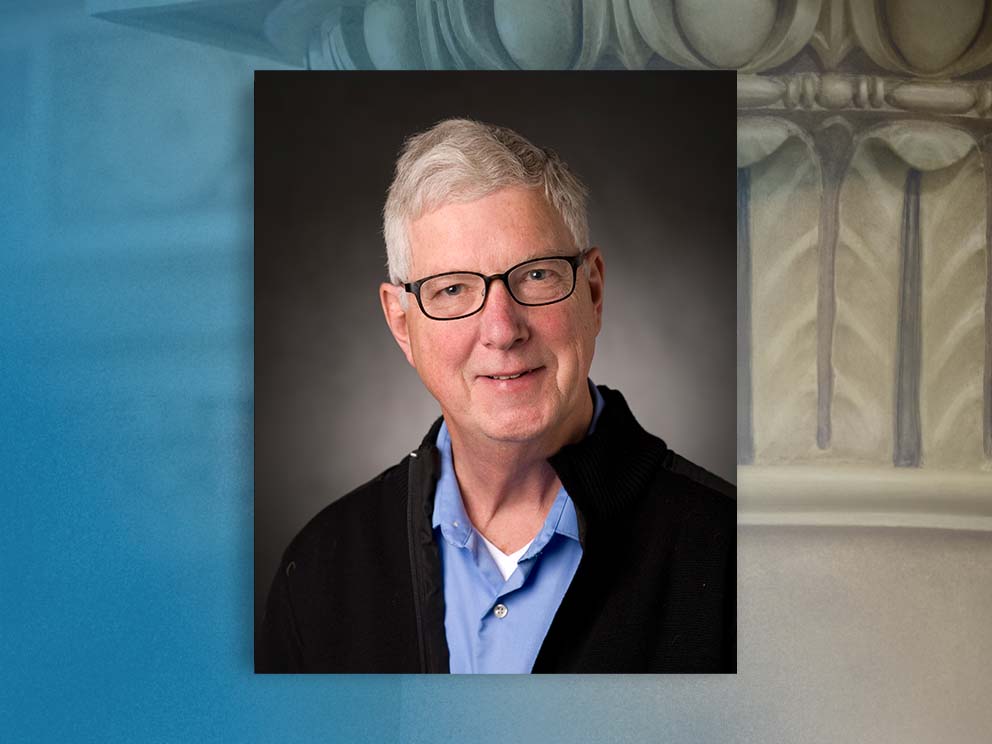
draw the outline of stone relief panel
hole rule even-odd
[[[753,461],[769,463],[816,456],[817,396],[817,347],[818,219],[821,190],[820,175],[809,138],[797,127],[764,119],[752,119],[739,125],[739,167],[747,172],[749,195],[751,317],[753,436]]]
[[[834,386],[830,409],[832,432],[830,447],[833,456],[846,461],[886,463],[891,461],[893,443],[895,350],[893,341],[898,317],[899,236],[904,178],[900,178],[900,164],[884,147],[870,143],[858,149],[841,190],[839,234],[836,257],[836,310],[832,349]]]
[[[980,153],[972,147],[960,160],[925,175],[921,183],[920,240],[922,248],[922,364],[920,385],[921,405],[922,457],[925,467],[977,467],[984,461],[982,412],[985,327],[986,210],[986,178]]]
[[[894,465],[950,468],[983,466],[982,384],[985,349],[985,176],[974,138],[962,129],[926,122],[900,123],[872,127],[862,134],[842,192],[836,272],[837,313],[833,339],[833,358],[836,378],[832,411],[834,431],[833,452],[846,460],[878,462],[890,451]]]
[[[749,296],[747,358],[741,366],[750,386],[752,448],[742,451],[741,463],[811,462],[988,469],[983,413],[987,372],[987,191],[983,155],[970,131],[932,122],[902,122],[864,127],[852,136],[849,125],[837,119],[811,125],[812,131],[773,117],[743,117],[738,125],[739,190],[747,190],[744,242],[750,271],[740,290]]]

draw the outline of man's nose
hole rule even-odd
[[[480,338],[483,344],[489,347],[504,349],[509,349],[528,338],[529,334],[525,320],[526,309],[514,300],[503,282],[497,279],[490,283],[484,306],[480,314]]]

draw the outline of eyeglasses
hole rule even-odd
[[[584,262],[587,252],[572,257],[554,256],[532,259],[516,265],[501,274],[487,275],[475,272],[448,272],[427,277],[402,285],[406,291],[414,294],[422,311],[427,317],[437,320],[454,320],[470,316],[482,310],[489,293],[490,284],[495,280],[502,280],[509,294],[518,304],[526,306],[539,306],[553,304],[567,299],[574,292],[577,268]]]

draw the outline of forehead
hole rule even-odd
[[[570,255],[574,248],[571,236],[561,217],[538,188],[508,187],[473,201],[449,203],[427,213],[410,223],[409,230],[413,276],[463,269],[493,273],[530,258],[554,254]]]

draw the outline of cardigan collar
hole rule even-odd
[[[604,399],[604,407],[593,433],[576,443],[566,446],[548,459],[569,495],[583,514],[590,519],[610,520],[626,511],[646,490],[647,485],[664,463],[668,448],[663,441],[647,432],[638,424],[621,393],[604,386],[596,386]],[[443,418],[437,418],[416,453],[422,466],[430,470],[435,482],[440,472],[439,454],[435,444]],[[433,493],[425,493],[428,509],[433,508]]]

